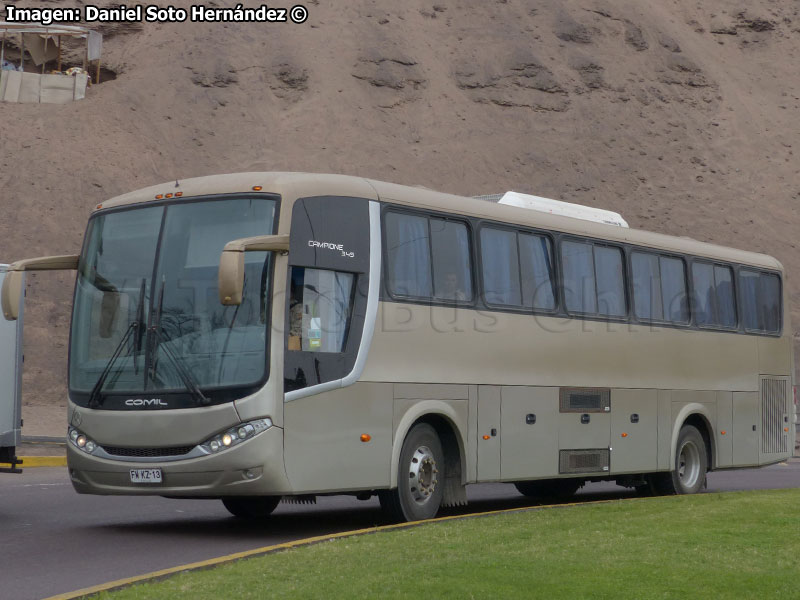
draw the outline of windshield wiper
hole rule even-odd
[[[137,316],[135,321],[131,322],[122,338],[116,347],[111,357],[105,366],[90,394],[88,404],[88,408],[97,408],[102,405],[101,389],[107,378],[114,364],[120,356],[125,345],[133,334],[135,335],[133,360],[134,364],[134,369],[138,374],[138,363],[137,359],[138,353],[141,349],[141,336],[143,329],[143,316],[144,304],[145,280],[143,277],[140,289],[140,296],[136,313]]]
[[[203,394],[194,378],[193,378],[182,357],[178,355],[170,348],[169,344],[172,340],[161,325],[165,281],[163,278],[160,290],[157,310],[153,324],[150,328],[153,336],[153,340],[150,373],[151,378],[155,383],[155,377],[158,364],[158,352],[159,348],[163,349],[164,353],[171,362],[187,390],[189,391],[198,406],[206,406],[211,403],[210,399]],[[161,341],[167,342],[162,346]]]

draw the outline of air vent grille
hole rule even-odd
[[[600,412],[610,412],[610,389],[606,388],[560,388],[560,412],[565,413],[577,412],[581,413]]]
[[[561,450],[559,456],[559,470],[560,474],[581,473],[608,472],[610,467],[610,454],[608,448],[602,449]]]
[[[149,458],[156,457],[179,456],[189,453],[195,446],[172,447],[152,448],[131,448],[102,446],[106,453],[116,456]]]
[[[788,381],[784,379],[770,378],[762,378],[761,383],[761,396],[762,406],[761,449],[763,454],[782,453],[788,452],[788,437],[784,431],[790,413],[788,402],[789,395],[787,391]]]

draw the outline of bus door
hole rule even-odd
[[[287,475],[294,490],[307,492],[365,488],[388,482],[392,431],[392,384],[357,383],[365,363],[377,312],[380,276],[380,210],[377,202],[361,198],[323,196],[298,199],[293,207],[288,264],[284,359],[284,450]]]
[[[20,306],[18,319],[11,321],[0,318],[0,472],[22,472],[17,468],[16,447],[20,443],[21,416],[21,382],[22,360],[22,300]],[[6,273],[6,265],[0,265],[0,286]]]

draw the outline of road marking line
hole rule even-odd
[[[162,579],[178,573],[204,569],[240,560],[347,537],[352,537],[386,531],[405,529],[432,523],[518,512],[532,511],[545,509],[602,504],[624,501],[646,500],[646,498],[615,499],[575,502],[551,505],[528,506],[459,515],[452,515],[431,519],[366,528],[311,537],[258,548],[151,572],[145,574],[117,580],[49,597],[42,600],[74,600],[104,591],[109,591],[130,586],[137,583]]]

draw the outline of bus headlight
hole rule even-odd
[[[91,454],[97,449],[97,444],[80,431],[74,428],[69,428],[67,437],[70,443],[77,448],[87,453]]]
[[[237,445],[249,439],[270,428],[273,424],[270,418],[265,418],[252,421],[238,425],[220,433],[200,444],[200,447],[209,454],[214,454],[226,449]]]

